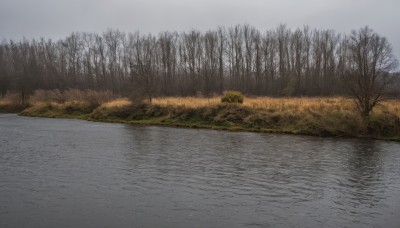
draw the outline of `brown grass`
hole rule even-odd
[[[32,96],[30,96],[29,101],[30,104],[34,105],[38,103],[55,102],[59,103],[70,102],[74,102],[87,103],[92,105],[97,106],[115,99],[115,97],[110,90],[103,91],[87,90],[70,89],[63,91],[55,89],[57,90],[36,90]]]
[[[145,124],[157,124],[177,126],[201,127],[221,129],[287,133],[326,136],[342,136],[365,137],[400,140],[400,100],[388,100],[383,102],[375,108],[368,119],[362,118],[357,111],[355,103],[352,99],[341,97],[319,98],[283,98],[261,97],[245,97],[243,104],[227,104],[221,102],[221,97],[206,98],[192,97],[174,97],[154,98],[152,104],[140,103],[133,103],[126,98],[108,99],[99,100],[100,105],[94,106],[80,94],[75,94],[63,102],[39,102],[22,112],[23,115],[53,117],[81,118],[100,121],[123,122]]]
[[[2,98],[0,98],[0,105],[18,104],[20,104],[22,102],[20,94],[18,93],[8,92],[10,93],[8,93]]]
[[[312,98],[308,97],[294,98],[283,98],[261,97],[254,97],[250,98],[246,97],[242,106],[253,109],[274,112],[295,112],[299,113],[304,112],[339,111],[337,112],[349,112],[353,113],[357,111],[354,101],[349,98],[340,97],[322,98]],[[219,105],[221,97],[206,98],[188,97],[165,97],[163,98],[158,98],[154,99],[152,104],[164,107],[169,106],[182,106],[188,108],[199,108]],[[374,109],[375,113],[390,112],[400,117],[400,101],[396,100],[389,100],[383,102]]]
[[[120,98],[113,100],[102,104],[101,107],[104,108],[109,108],[107,109],[115,108],[119,108],[126,107],[132,105],[132,103],[129,99],[125,98]]]
[[[153,105],[157,105],[165,107],[166,106],[181,106],[189,108],[196,108],[209,106],[213,106],[217,105],[221,103],[220,98],[221,97],[208,98],[188,97],[165,97],[161,98],[154,98],[152,102]]]
[[[352,99],[342,97],[316,98],[305,97],[297,98],[251,97],[246,97],[242,106],[255,110],[266,111],[276,113],[288,113],[329,112],[353,113],[357,112],[356,107]],[[95,107],[101,106],[106,108],[121,107],[132,105],[132,102],[126,98],[116,98],[111,91],[78,90],[73,89],[63,91],[57,90],[37,90],[29,99],[29,104],[34,105],[41,103],[50,103],[55,106],[63,104],[67,106],[73,104],[86,104]],[[204,98],[198,97],[161,97],[153,99],[152,105],[164,107],[203,108],[217,106],[221,104],[221,97]],[[373,112],[375,114],[391,114],[400,117],[400,100],[387,100],[378,105]],[[21,103],[20,95],[16,93],[8,93],[5,97],[0,99],[0,106],[15,105]]]
[[[400,118],[400,101],[398,100],[386,100],[380,104],[374,109],[374,113],[388,114],[389,113],[393,114],[398,117]]]
[[[1,98],[0,99],[0,112],[10,113],[14,113],[19,112],[26,108],[27,106],[27,104],[23,104],[22,101],[20,94],[16,93],[7,93],[5,97]]]

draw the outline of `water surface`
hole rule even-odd
[[[284,135],[136,126],[120,124],[97,123],[78,120],[31,118],[8,114],[0,116],[0,227],[319,227],[400,227],[400,144],[395,142],[364,140],[322,138]]]

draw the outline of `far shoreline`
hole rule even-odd
[[[97,122],[120,123],[150,126],[155,126],[208,129],[230,131],[300,135],[336,138],[352,138],[395,141],[400,143],[400,128],[399,107],[400,101],[395,100],[385,103],[374,111],[368,119],[362,118],[355,111],[351,99],[339,97],[321,98],[246,98],[244,104],[237,104],[221,103],[219,98],[192,98],[156,98],[152,104],[146,103],[140,103],[134,104],[125,98],[121,98],[97,105],[91,104],[85,101],[70,101],[62,103],[56,102],[38,102],[18,112],[5,112],[9,113],[16,113],[21,116],[55,118],[78,119]]]
[[[84,118],[67,116],[52,117],[40,116],[36,116],[22,115],[19,113],[0,113],[1,114],[13,114],[24,117],[58,119],[76,120],[80,120],[98,123],[106,123],[115,124],[113,123],[122,124],[126,124],[135,126],[152,127],[150,126],[159,127],[163,127],[181,129],[195,129],[210,130],[232,132],[237,132],[260,133],[271,134],[284,135],[303,136],[320,138],[329,139],[349,139],[372,140],[389,141],[396,142],[400,143],[400,139],[380,138],[371,137],[365,136],[354,136],[332,135],[319,135],[290,132],[272,130],[264,129],[256,129],[234,128],[230,128],[214,126],[202,125],[192,125],[176,124],[154,123],[149,123],[138,121],[114,120],[96,120],[88,118],[88,119]]]

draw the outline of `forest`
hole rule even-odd
[[[183,32],[162,32],[157,35],[125,32],[110,29],[101,34],[93,33],[73,33],[67,37],[56,41],[49,39],[23,39],[19,41],[8,40],[0,43],[0,93],[3,97],[7,92],[12,91],[20,93],[23,99],[39,89],[45,90],[88,89],[101,91],[109,90],[116,94],[130,97],[143,96],[150,98],[164,96],[210,96],[222,94],[226,90],[237,90],[247,95],[264,96],[323,96],[344,95],[349,92],[345,84],[351,81],[351,71],[357,72],[364,66],[362,61],[379,62],[384,64],[372,68],[364,65],[368,69],[393,76],[397,65],[390,43],[367,27],[349,34],[338,33],[333,30],[319,30],[306,27],[293,30],[282,24],[273,30],[261,31],[250,25],[246,24],[226,28],[222,27],[204,32],[194,30]],[[364,59],[354,50],[361,42],[361,30],[376,38],[375,43],[371,41],[366,47],[377,51],[366,54]],[[390,96],[399,96],[399,80],[395,76],[386,90]]]

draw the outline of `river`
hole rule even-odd
[[[0,227],[211,227],[400,227],[400,143],[384,141],[332,138],[205,130],[88,122],[80,120],[33,118],[2,113],[0,120]]]

